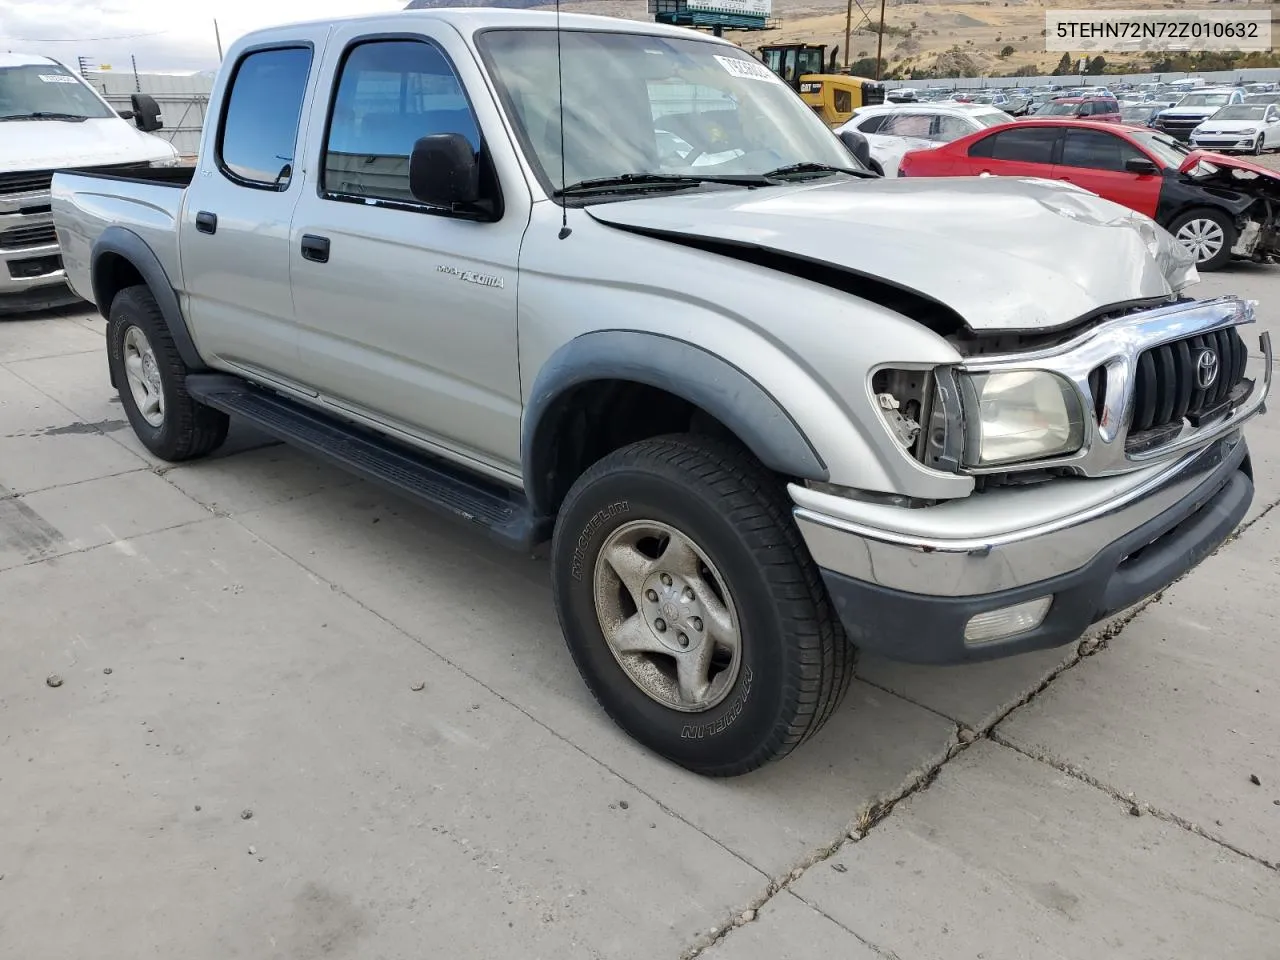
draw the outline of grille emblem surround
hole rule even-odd
[[[1218,377],[1220,366],[1218,354],[1215,350],[1204,348],[1198,354],[1196,360],[1196,382],[1199,389],[1206,390],[1213,386]]]

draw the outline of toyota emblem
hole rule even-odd
[[[1217,378],[1219,370],[1219,359],[1217,353],[1211,349],[1202,349],[1199,353],[1196,360],[1196,381],[1199,389],[1206,390],[1214,384]]]

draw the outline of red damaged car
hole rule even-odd
[[[1265,261],[1280,256],[1280,173],[1238,158],[1192,150],[1162,132],[1105,122],[1031,119],[982,130],[936,148],[908,152],[900,162],[898,176],[927,177],[994,175],[1054,179],[1069,182],[1153,218],[1178,238],[1194,254],[1199,270],[1215,270],[1233,257]]]

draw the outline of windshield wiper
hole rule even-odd
[[[798,174],[818,174],[841,173],[853,176],[876,178],[875,174],[870,171],[841,167],[815,162],[804,161],[783,166],[767,172],[760,176],[775,180]]]
[[[767,176],[745,174],[741,175],[701,175],[630,173],[616,176],[581,180],[553,192],[553,196],[562,197],[573,194],[601,192],[619,192],[635,189],[660,189],[664,188],[681,189],[697,186],[702,183],[719,183],[751,187],[772,185],[775,181]]]
[[[35,120],[50,120],[76,122],[86,121],[87,116],[66,113],[34,111],[26,114],[16,114],[0,116],[0,121]]]

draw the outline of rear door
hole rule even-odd
[[[307,95],[328,28],[321,26],[293,31],[284,39],[247,48],[223,74],[228,78],[214,96],[208,123],[212,127],[186,199],[180,231],[180,247],[187,309],[198,348],[204,356],[217,359],[255,377],[297,387],[298,355],[290,281],[290,221],[302,190],[301,166],[295,159]]]
[[[1146,158],[1145,154],[1120,136],[1108,131],[1085,129],[1067,129],[1062,145],[1060,162],[1054,169],[1054,177],[1078,185],[1105,198],[1151,217],[1155,217],[1163,177],[1159,174],[1134,174],[1125,169],[1129,158]]]
[[[1048,178],[1052,177],[1062,128],[1054,126],[1024,125],[1019,124],[995,132],[971,144],[968,151],[968,173],[976,176],[986,172],[992,175]]]

